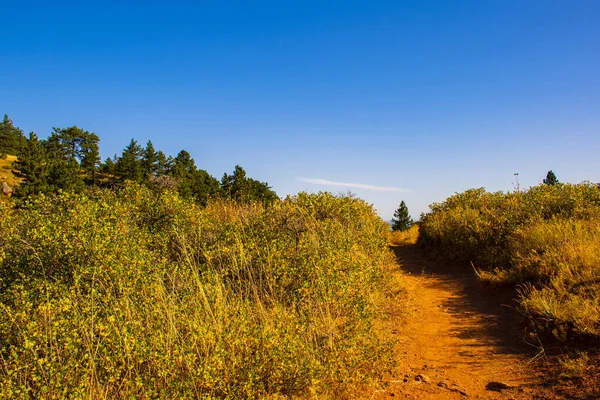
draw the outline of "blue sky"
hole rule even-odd
[[[47,136],[53,127],[77,125],[100,135],[102,158],[121,152],[132,137],[174,155],[181,149],[188,149],[199,166],[218,178],[240,163],[252,177],[269,182],[280,196],[304,190],[351,191],[375,205],[382,217],[389,219],[402,199],[416,218],[431,202],[440,201],[455,192],[483,186],[490,190],[513,190],[517,171],[521,187],[538,184],[551,168],[562,182],[600,181],[600,1],[503,0],[443,1],[205,1],[2,2],[2,59],[0,66],[0,113],[7,113],[20,128]]]

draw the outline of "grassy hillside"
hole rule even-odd
[[[552,186],[544,185],[532,188],[525,192],[509,193],[488,193],[482,189],[470,190],[448,198],[445,202],[432,205],[431,212],[423,217],[420,226],[420,244],[433,253],[471,268],[470,262],[477,268],[480,281],[493,285],[520,285],[520,309],[529,320],[532,331],[540,336],[549,335],[568,343],[581,338],[600,339],[600,206],[600,189],[597,185],[587,184],[574,185],[560,184]]]
[[[375,214],[371,206],[356,198],[300,194],[266,209],[260,204],[241,205],[223,201],[202,208],[169,192],[155,193],[143,187],[129,186],[119,192],[99,191],[90,196],[63,194],[55,198],[39,197],[14,210],[0,204],[0,352],[3,361],[0,370],[0,398],[56,398],[60,397],[123,398],[273,398],[284,396],[312,396],[339,398],[366,385],[390,368],[392,346],[377,333],[386,299],[393,288],[385,266],[394,262],[387,246],[388,226]]]
[[[20,182],[19,178],[15,177],[11,170],[12,170],[12,165],[16,158],[15,156],[7,155],[0,159],[0,183],[5,182],[9,184],[13,188]],[[2,196],[1,191],[0,196]]]

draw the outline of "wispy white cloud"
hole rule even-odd
[[[402,188],[394,187],[379,186],[356,183],[350,183],[331,181],[323,179],[309,178],[304,178],[300,177],[296,180],[313,184],[320,185],[340,186],[352,188],[358,188],[368,190],[390,192],[408,192],[411,190]]]

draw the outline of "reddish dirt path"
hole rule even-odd
[[[461,274],[436,263],[425,261],[413,245],[394,248],[399,262],[405,273],[409,291],[412,297],[410,314],[399,324],[399,366],[394,376],[387,379],[387,388],[374,393],[372,398],[447,399],[475,398],[480,399],[527,399],[540,396],[537,387],[541,380],[540,373],[528,364],[536,349],[522,342],[523,333],[515,320],[516,312],[506,305],[512,304],[511,296],[483,294],[478,292],[473,272],[468,270]]]

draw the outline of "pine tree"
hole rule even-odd
[[[142,149],[133,138],[130,143],[123,151],[122,155],[117,161],[115,167],[117,177],[122,181],[129,180],[139,183],[142,182],[143,176],[142,165],[141,161]]]
[[[5,113],[2,123],[0,123],[0,159],[6,155],[18,155],[22,148],[27,145],[27,139],[24,135],[21,129],[14,126],[12,121]]]
[[[173,160],[171,156],[167,158],[165,154],[160,150],[156,153],[157,159],[157,168],[156,175],[159,176],[166,176],[170,174],[173,162]]]
[[[209,199],[217,197],[220,189],[218,180],[211,176],[206,170],[198,169],[195,174],[194,181],[194,195],[195,199],[200,205],[204,206],[208,203]]]
[[[31,132],[24,145],[19,152],[17,161],[13,165],[13,172],[15,176],[24,179],[16,188],[14,193],[15,197],[24,197],[41,193],[47,193],[49,190],[47,182],[48,170],[48,162],[45,150],[35,133]]]
[[[545,179],[543,181],[544,184],[547,185],[551,186],[555,185],[559,183],[559,181],[556,176],[552,170],[549,170],[547,174]]]
[[[86,174],[90,183],[93,185],[97,185],[97,172],[101,162],[99,150],[99,137],[95,134],[86,132],[87,134],[84,141],[82,143],[82,157],[80,161],[80,166]]]
[[[55,193],[61,190],[71,192],[80,192],[85,188],[85,183],[80,173],[80,166],[76,159],[71,157],[64,159],[57,157],[53,153],[48,153],[48,174],[46,179],[50,192]]]
[[[227,199],[231,198],[232,182],[233,178],[232,176],[227,174],[228,173],[224,173],[220,181],[220,194],[222,197]]]
[[[401,201],[399,208],[395,211],[394,216],[392,220],[392,230],[397,231],[395,230],[403,231],[409,229],[413,223],[412,219],[409,214],[408,209],[404,201]]]
[[[267,205],[279,199],[275,191],[265,182],[261,182],[252,178],[248,178],[249,199],[262,202],[263,204]]]
[[[235,200],[239,202],[245,202],[249,200],[248,186],[248,181],[246,177],[246,171],[240,166],[236,164],[233,174],[230,179],[231,183],[231,187],[230,192],[231,199]]]
[[[190,154],[186,151],[182,149],[174,159],[171,171],[171,176],[177,179],[178,185],[178,190],[180,195],[185,198],[190,198],[195,197],[196,191],[194,186],[195,184],[195,176],[197,169],[194,161]]]
[[[142,167],[144,178],[145,179],[152,174],[152,176],[156,175],[159,168],[158,161],[158,155],[151,141],[148,141],[145,147],[142,152]]]
[[[107,185],[112,188],[116,183],[116,169],[117,155],[115,154],[113,158],[107,157],[105,161],[100,166],[100,171],[104,176],[106,180]]]
[[[247,178],[246,172],[241,166],[236,165],[232,175],[225,173],[220,182],[221,188],[220,192],[222,197],[244,203],[252,201],[260,201],[267,204],[279,199],[277,195],[268,184],[251,178]]]
[[[98,148],[99,138],[95,133],[91,133],[76,126],[65,128],[53,128],[53,131],[47,141],[48,148],[54,151],[59,151],[66,157],[71,157],[83,164],[85,159],[86,168],[90,170],[97,167],[99,160],[99,146]]]
[[[99,137],[95,134],[82,129],[76,126],[64,128],[53,128],[53,131],[48,139],[44,144],[47,151],[50,166],[48,180],[49,185],[55,190],[61,189],[78,191],[82,189],[84,185],[84,177],[86,182],[92,184],[96,184],[96,173],[100,161],[99,148]],[[82,176],[82,172],[86,175]]]

